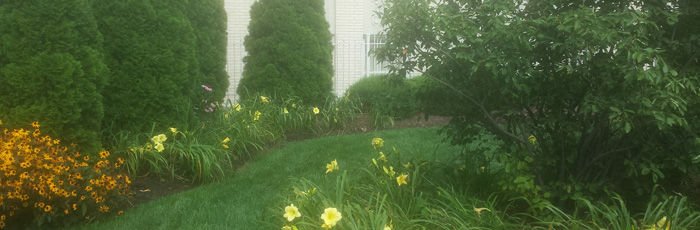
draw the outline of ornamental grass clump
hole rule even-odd
[[[39,122],[32,123],[33,130],[17,129],[11,130],[5,129],[0,136],[0,158],[3,162],[0,166],[0,227],[14,229],[32,226],[58,226],[77,222],[81,220],[89,220],[118,211],[116,206],[120,200],[131,194],[129,185],[131,182],[128,176],[120,173],[120,169],[125,159],[110,157],[109,151],[103,151],[94,156],[77,152],[75,143],[68,146],[61,144],[60,140],[41,134]]]

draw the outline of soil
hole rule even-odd
[[[398,129],[409,128],[424,127],[443,126],[447,124],[451,119],[450,117],[440,116],[431,115],[426,118],[425,114],[421,113],[413,117],[400,120],[394,120],[392,125],[387,125],[387,127],[379,128],[374,128],[372,119],[370,115],[366,114],[360,114],[343,130],[330,133],[330,135],[352,134],[357,133],[371,132],[377,130]]]
[[[169,195],[189,190],[198,186],[199,183],[189,181],[183,178],[171,178],[168,176],[145,175],[132,178],[133,183],[131,184],[133,195],[126,206],[132,206],[129,208],[134,208],[141,204],[154,200],[160,197]],[[393,125],[381,128],[374,128],[371,116],[364,114],[360,114],[348,125],[344,129],[328,133],[328,135],[340,135],[369,132],[380,130],[425,127],[444,126],[450,121],[451,117],[437,116],[431,115],[426,119],[425,114],[419,114],[411,118],[399,120],[394,120]],[[241,165],[238,170],[242,170],[247,165]],[[295,137],[295,141],[299,139]]]

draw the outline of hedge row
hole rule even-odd
[[[100,146],[97,134],[107,127],[112,131],[142,131],[154,122],[165,123],[192,121],[198,114],[205,113],[209,105],[222,102],[229,81],[225,72],[226,18],[222,0],[208,0],[193,2],[182,0],[168,1],[160,0],[127,1],[59,0],[53,1],[25,0],[8,0],[0,3],[0,116],[8,126],[15,127],[35,121],[41,121],[47,133],[78,144],[84,151],[97,152]]]

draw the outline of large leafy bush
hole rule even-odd
[[[98,133],[101,129],[103,110],[102,98],[100,94],[105,84],[108,73],[101,54],[102,41],[89,7],[85,0],[32,1],[17,1],[11,0],[0,3],[0,117],[4,118],[6,125],[16,127],[37,120],[42,121],[48,134],[61,137],[64,141],[78,143],[82,149],[95,151],[99,149]]]
[[[282,97],[294,96],[300,98],[307,105],[321,104],[331,94],[333,70],[332,61],[332,46],[328,23],[325,19],[324,6],[324,1],[320,0],[298,1],[262,0],[254,3],[251,8],[251,21],[249,25],[249,35],[245,37],[244,45],[248,54],[243,60],[245,64],[243,75],[237,91],[242,98],[249,94],[247,91]]]
[[[697,3],[683,1],[640,0],[636,1],[585,1],[573,4],[568,1],[455,1],[445,2],[388,0],[382,21],[387,27],[387,43],[378,57],[396,63],[396,71],[422,70],[433,81],[434,88],[423,90],[427,104],[442,106],[455,116],[447,130],[454,143],[463,144],[473,141],[470,137],[480,130],[471,125],[481,126],[505,142],[500,154],[488,157],[503,164],[502,189],[522,194],[536,202],[551,195],[563,199],[601,195],[605,189],[617,191],[627,196],[649,194],[653,185],[699,171],[692,161],[698,148],[694,133],[697,111],[689,108],[697,99],[699,45],[696,27],[690,25],[699,18]]]

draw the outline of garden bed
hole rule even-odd
[[[171,178],[168,176],[147,175],[134,178],[132,188],[134,194],[128,205],[132,208],[144,203],[157,199],[161,197],[189,190],[198,186],[200,184],[181,178]],[[411,118],[399,120],[395,120],[393,126],[375,129],[373,125],[372,117],[367,114],[358,114],[345,129],[329,133],[329,135],[343,135],[370,132],[378,130],[424,127],[445,126],[451,119],[451,117],[431,115],[426,119],[424,114],[419,114]],[[296,141],[304,140],[300,138],[292,138]],[[244,164],[241,168],[245,168]]]

